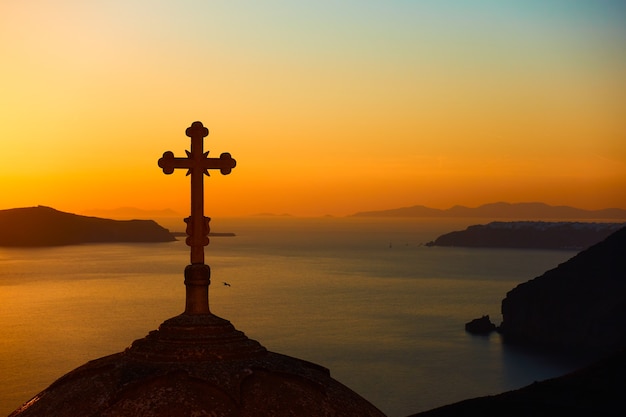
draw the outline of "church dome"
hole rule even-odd
[[[354,392],[331,377],[326,368],[309,362],[269,351],[237,329],[228,321],[211,314],[192,315],[182,314],[164,322],[157,330],[134,342],[125,351],[88,362],[62,377],[10,415],[14,417],[44,416],[49,417],[102,416],[184,417],[195,416],[229,417],[296,416],[385,416],[377,408]]]

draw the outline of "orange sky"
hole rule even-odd
[[[188,212],[189,182],[182,171],[166,177],[155,163],[165,150],[183,156],[190,143],[183,131],[197,119],[212,131],[204,144],[213,157],[229,151],[239,163],[229,177],[214,173],[205,183],[208,216],[234,216],[268,212],[308,216],[333,215],[417,205],[445,208],[458,204],[473,206],[496,201],[541,201],[587,208],[626,207],[626,6],[620,1],[429,1],[263,2],[241,1],[10,1],[0,2],[0,107],[0,209],[41,204],[72,212],[128,206]]]

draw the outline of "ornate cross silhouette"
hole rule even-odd
[[[186,131],[186,135],[191,138],[191,150],[186,152],[187,158],[175,157],[171,151],[165,152],[158,162],[164,173],[169,174],[173,173],[175,169],[187,169],[187,175],[191,175],[191,216],[185,219],[188,236],[186,240],[187,245],[191,247],[191,264],[185,269],[185,283],[187,287],[187,313],[208,313],[208,286],[210,282],[210,270],[204,263],[204,246],[208,245],[209,224],[210,218],[204,216],[204,189],[203,178],[205,174],[209,175],[208,169],[219,169],[223,175],[227,175],[236,166],[236,162],[229,153],[222,153],[219,158],[208,158],[208,152],[203,151],[203,140],[209,133],[208,129],[200,122],[196,120]]]

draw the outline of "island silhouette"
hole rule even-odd
[[[601,241],[614,232],[623,227],[626,223],[590,222],[555,222],[533,221],[518,221],[506,222],[498,221],[479,225],[472,225],[463,230],[446,233],[425,244],[430,247],[435,246],[509,248],[538,249],[581,250]]]
[[[169,231],[152,220],[116,220],[85,216],[60,211],[44,206],[31,207],[0,210],[0,246],[55,246],[88,243],[121,242],[167,242],[177,240]]]

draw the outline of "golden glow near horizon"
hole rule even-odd
[[[72,212],[130,206],[146,209],[170,208],[182,213],[188,212],[189,190],[184,174],[165,177],[155,162],[168,149],[180,156],[190,144],[183,131],[197,119],[211,130],[204,147],[214,156],[229,151],[239,164],[228,177],[213,173],[205,183],[207,216],[233,216],[267,212],[312,216],[421,205],[444,208],[457,204],[472,206],[498,201],[538,201],[589,208],[626,207],[626,7],[621,1],[509,1],[332,2],[76,1],[6,1],[0,4],[0,44],[2,48],[0,119],[0,209],[41,204]]]

